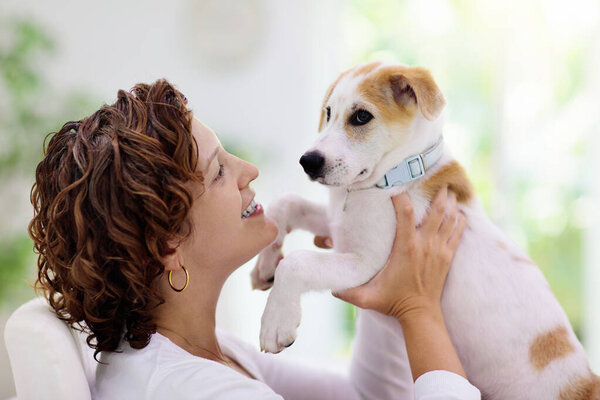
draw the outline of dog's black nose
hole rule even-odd
[[[322,172],[325,162],[325,158],[317,151],[313,151],[304,154],[299,161],[303,168],[306,173],[313,179],[315,179],[322,176]]]

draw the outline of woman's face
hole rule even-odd
[[[277,227],[273,221],[265,217],[261,207],[256,200],[258,206],[253,214],[245,218],[241,217],[254,198],[255,194],[248,184],[258,176],[258,169],[254,165],[236,157],[225,150],[213,131],[194,118],[192,125],[192,131],[198,146],[198,170],[202,172],[205,183],[191,182],[194,200],[190,213],[193,228],[190,236],[180,246],[180,256],[184,265],[195,265],[208,268],[217,268],[227,275],[250,259],[266,246],[275,240],[277,233]]]

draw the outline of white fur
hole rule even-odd
[[[312,150],[320,150],[328,161],[343,159],[344,167],[332,167],[321,182],[331,186],[329,207],[320,206],[294,195],[285,195],[266,211],[278,224],[281,232],[274,245],[261,252],[253,277],[264,281],[274,275],[275,279],[262,320],[261,349],[276,353],[293,342],[300,319],[300,295],[309,290],[331,290],[338,291],[365,283],[382,268],[391,250],[395,232],[395,214],[390,197],[405,190],[410,195],[418,224],[427,212],[430,200],[421,189],[421,184],[438,169],[454,160],[446,148],[441,159],[424,177],[410,183],[388,189],[369,188],[388,170],[406,157],[420,152],[435,142],[442,135],[442,117],[429,122],[419,112],[408,129],[377,124],[368,144],[349,140],[343,128],[343,112],[357,102],[363,104],[377,118],[377,110],[359,97],[355,87],[364,76],[340,79],[329,100],[332,116]],[[477,199],[473,199],[467,204],[458,205],[469,222],[454,258],[442,298],[442,308],[449,333],[470,381],[480,389],[487,399],[557,399],[570,380],[590,375],[586,357],[570,326],[568,319],[539,269],[531,264],[517,259],[528,257],[488,219]],[[534,338],[560,326],[567,328],[574,351],[553,361],[541,371],[536,371],[529,360],[529,348]],[[297,228],[306,229],[317,235],[332,236],[335,253],[300,250],[289,253],[276,268],[275,264],[283,238],[288,231]],[[346,199],[346,188],[363,190],[351,191]],[[369,174],[358,175],[365,167]]]

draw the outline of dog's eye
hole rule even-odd
[[[326,110],[326,118],[327,122],[329,122],[331,114],[331,110],[330,107],[327,107]]]
[[[367,124],[372,118],[373,120],[373,115],[369,112],[365,110],[361,109],[352,114],[352,115],[349,120],[350,125],[359,126]]]

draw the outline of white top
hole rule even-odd
[[[222,400],[274,400],[319,399],[342,400],[376,399],[383,400],[388,397],[396,399],[411,399],[413,391],[416,400],[480,400],[480,392],[463,377],[447,371],[431,371],[418,378],[413,387],[412,382],[397,381],[404,371],[392,371],[381,358],[395,358],[391,351],[372,352],[367,349],[355,348],[350,374],[350,378],[328,372],[309,369],[295,365],[274,355],[264,354],[224,332],[217,329],[218,340],[224,354],[234,359],[256,379],[251,379],[222,364],[190,354],[159,333],[153,335],[147,347],[138,350],[132,349],[126,342],[122,347],[123,353],[102,353],[100,360],[109,364],[98,364],[95,384],[92,388],[92,398],[98,400],[140,399],[157,400],[199,399]]]

